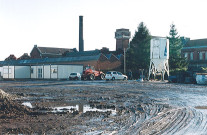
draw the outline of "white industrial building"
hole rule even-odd
[[[82,73],[83,71],[83,65],[40,65],[42,66],[38,65],[40,66],[31,66],[31,79],[67,79],[70,73],[75,72]]]
[[[0,74],[1,78],[6,79],[68,79],[70,73],[75,72],[83,73],[83,65],[81,64],[69,64],[68,62],[72,61],[75,59],[73,58],[69,58],[71,59],[65,58],[46,58],[44,59],[37,59],[21,60],[17,60],[1,61],[0,64]]]
[[[83,65],[37,65],[35,66],[4,66],[0,68],[1,70],[1,74],[3,79],[68,79],[69,74],[73,72],[77,72],[82,73],[83,71]]]

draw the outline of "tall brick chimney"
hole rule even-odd
[[[84,50],[84,46],[83,33],[83,16],[79,16],[79,52],[83,52]]]

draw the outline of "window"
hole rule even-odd
[[[35,73],[34,72],[34,70],[35,69],[31,68],[31,74]]]
[[[202,60],[202,52],[199,52],[199,60]]]
[[[122,75],[122,73],[118,72],[118,75]]]
[[[10,68],[4,68],[3,71],[4,74],[11,74],[12,73],[12,69]]]
[[[205,60],[207,60],[207,52],[205,52]]]
[[[111,72],[107,72],[106,74],[111,74]]]
[[[193,60],[194,55],[192,51],[190,54],[190,60]]]
[[[117,74],[117,72],[113,72],[113,74]]]
[[[57,67],[52,67],[51,69],[51,73],[56,74],[57,74]]]
[[[205,52],[205,60],[207,60],[207,52]]]
[[[204,58],[205,52],[200,52],[199,55],[199,60],[204,60]]]
[[[57,68],[53,69],[53,73],[57,73],[57,69],[55,69]]]
[[[184,55],[185,58],[188,58],[188,54],[187,51]]]
[[[42,78],[42,68],[38,68],[38,78]]]

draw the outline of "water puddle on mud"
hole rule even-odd
[[[75,111],[79,111],[79,105],[75,105],[77,106],[67,106],[57,107],[51,108],[54,110],[52,112],[56,113],[57,112],[68,112],[73,113]]]
[[[95,107],[91,107],[90,105],[77,105],[73,106],[69,106],[59,107],[54,107],[52,112],[68,112],[73,113],[74,111],[78,111],[83,113],[90,112],[108,112],[110,111],[112,115],[116,115],[116,109],[99,109]]]
[[[30,108],[33,108],[31,103],[29,102],[24,102],[21,104]]]
[[[112,115],[116,115],[116,108],[114,109],[100,109],[92,107],[89,105],[84,105],[83,108],[83,113],[86,113],[88,111],[97,112],[95,111],[100,112],[105,112],[110,111]]]
[[[103,108],[100,109],[96,107],[93,107],[89,105],[85,105],[77,104],[78,105],[70,106],[65,106],[53,107],[51,112],[55,113],[62,112],[67,112],[72,113],[76,111],[84,113],[89,112],[111,112],[112,115],[116,115],[116,108],[111,109]],[[21,104],[30,108],[33,108],[32,104],[29,102],[24,102]]]

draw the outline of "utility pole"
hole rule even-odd
[[[126,49],[124,47],[124,74],[126,74]]]

